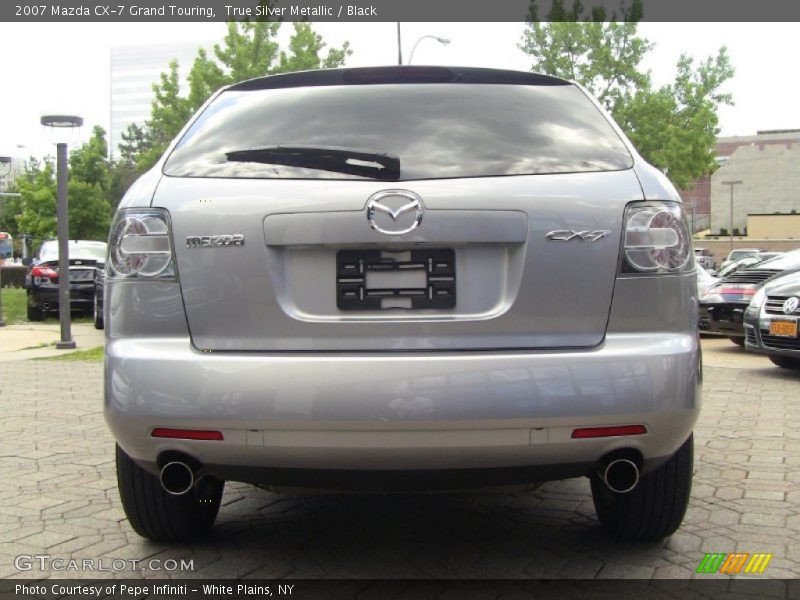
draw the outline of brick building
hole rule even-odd
[[[720,229],[730,229],[730,189],[720,182],[742,180],[743,184],[734,187],[734,228],[744,231],[748,213],[784,212],[790,213],[792,209],[800,210],[800,179],[800,129],[760,131],[755,135],[723,137],[718,138],[716,149],[717,159],[721,167],[711,176],[705,176],[680,191],[695,232],[710,227],[712,233],[719,233]],[[712,208],[712,194],[715,201]]]

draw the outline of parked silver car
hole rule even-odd
[[[157,164],[128,191],[113,221],[105,290],[105,415],[116,441],[121,500],[133,529],[151,539],[178,540],[200,535],[212,527],[226,480],[287,487],[420,490],[517,484],[588,475],[600,521],[615,537],[653,541],[676,531],[689,500],[693,461],[692,431],[701,406],[696,283],[691,239],[678,193],[661,172],[645,163],[611,119],[578,85],[539,74],[472,68],[386,67],[294,73],[247,81],[220,90],[194,117]]]
[[[744,315],[745,344],[748,351],[766,354],[773,363],[783,368],[800,370],[800,333],[798,329],[798,320],[800,316],[800,270],[795,269],[772,279],[755,293]]]
[[[705,269],[710,270],[714,270],[716,265],[716,261],[713,255],[709,249],[705,248],[699,248],[695,247],[694,252],[697,262]]]
[[[734,250],[731,250],[721,264],[719,269],[720,273],[728,266],[736,261],[749,256],[754,256],[764,252],[764,249],[758,248],[738,248]]]

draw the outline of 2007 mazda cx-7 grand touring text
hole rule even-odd
[[[691,242],[679,196],[663,174],[643,161],[615,124],[579,85],[539,74],[475,68],[387,67],[293,73],[244,81],[221,90],[193,117],[157,165],[130,188],[112,222],[105,288],[105,416],[116,439],[119,489],[126,514],[134,530],[150,539],[181,540],[212,528],[226,479],[291,489],[422,490],[508,486],[588,475],[600,523],[619,539],[661,539],[679,528],[689,499],[693,460],[692,430],[701,406],[696,286]]]

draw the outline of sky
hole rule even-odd
[[[39,123],[40,116],[47,113],[78,114],[86,121],[75,142],[87,139],[96,123],[108,130],[110,98],[109,57],[111,46],[156,43],[167,41],[208,43],[222,40],[225,23],[0,23],[0,155],[23,157],[54,154],[53,147]],[[669,83],[674,78],[676,62],[682,52],[700,59],[716,54],[721,45],[727,46],[737,74],[724,90],[733,93],[735,105],[720,110],[721,135],[752,135],[758,130],[800,128],[800,113],[797,101],[800,85],[792,66],[800,51],[800,23],[642,23],[639,32],[656,45],[641,66],[651,72],[655,84]],[[402,35],[405,61],[415,41],[425,34],[449,38],[451,42],[447,47],[427,38],[419,43],[413,58],[413,64],[476,66],[529,70],[532,61],[517,47],[523,31],[523,23],[402,23]],[[396,23],[315,23],[314,27],[331,46],[349,39],[353,53],[346,65],[357,66],[396,64]],[[282,34],[287,40],[292,26],[286,24]]]

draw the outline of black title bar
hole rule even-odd
[[[3,0],[0,4],[0,21],[15,22],[187,22],[261,20],[277,21],[378,22],[396,21],[417,22],[520,22],[528,19],[531,0],[382,0],[275,0],[268,3],[255,0],[111,0],[100,1],[70,0]],[[757,22],[800,21],[800,2],[792,0],[762,0],[756,3],[725,0],[643,0],[643,21],[658,22]],[[594,9],[603,9],[607,20],[619,20],[623,10],[619,0],[583,0],[584,14],[587,18]],[[536,1],[539,19],[545,20],[553,0]],[[573,0],[565,0],[565,8],[571,8]]]

